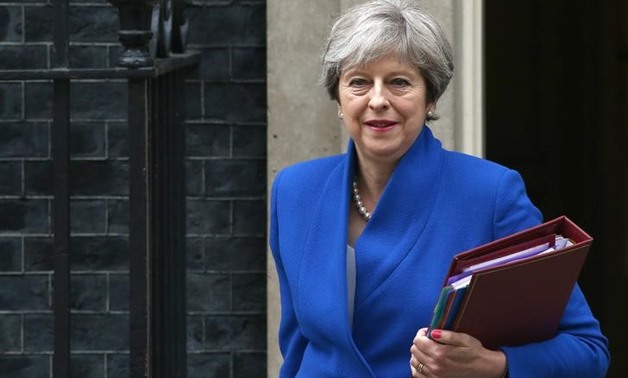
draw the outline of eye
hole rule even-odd
[[[395,78],[390,81],[391,84],[396,87],[405,87],[410,86],[410,82],[406,79],[402,78]]]
[[[354,87],[362,87],[366,85],[367,83],[368,82],[364,79],[358,78],[354,78],[349,81],[349,86]]]

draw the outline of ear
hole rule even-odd
[[[337,102],[337,111],[338,117],[342,119],[343,116],[342,109],[340,102]]]

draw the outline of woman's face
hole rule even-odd
[[[428,103],[426,83],[418,69],[400,60],[394,55],[387,55],[381,59],[363,66],[349,69],[341,74],[339,82],[339,108],[343,121],[349,132],[362,159],[396,162],[406,153],[421,132],[427,113],[433,106]]]

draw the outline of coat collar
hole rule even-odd
[[[369,222],[355,245],[357,274],[355,304],[355,312],[385,281],[410,251],[421,235],[435,202],[440,169],[443,157],[441,144],[433,135],[429,128],[425,125],[419,137],[397,165]],[[323,322],[331,338],[344,333],[347,347],[354,346],[349,325],[347,303],[346,252],[347,246],[348,214],[351,205],[351,185],[355,173],[356,157],[354,144],[350,141],[345,160],[331,171],[323,187],[313,211],[311,224],[305,241],[299,276],[297,299],[300,308],[307,309],[307,317],[313,316],[319,328]]]
[[[443,156],[441,143],[434,138],[429,128],[425,126],[418,139],[400,161],[394,171],[369,222],[355,244],[357,265],[358,279],[356,290],[356,310],[392,273],[414,246],[424,230],[432,211],[436,198]]]

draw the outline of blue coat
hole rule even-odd
[[[410,345],[418,329],[427,326],[453,255],[479,245],[540,223],[542,216],[527,197],[522,179],[517,172],[483,159],[445,150],[426,125],[411,148],[399,162],[388,183],[370,220],[355,245],[356,269],[355,307],[351,327],[348,308],[346,263],[348,215],[352,205],[350,191],[356,164],[355,149],[351,142],[347,153],[300,163],[284,169],[276,177],[272,187],[270,243],[278,274],[281,294],[281,316],[279,343],[284,360],[280,377],[409,377]],[[576,285],[562,321],[559,334],[553,339],[540,343],[503,348],[508,358],[511,378],[528,377],[603,377],[609,362],[606,338],[602,335],[597,321],[592,315],[580,289]]]

